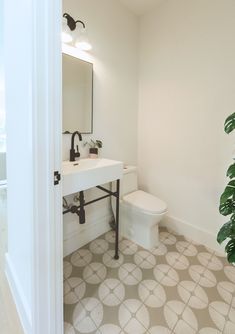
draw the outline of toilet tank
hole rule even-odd
[[[120,181],[120,200],[121,200],[123,196],[135,191],[138,190],[137,168],[138,167],[125,165],[123,171],[123,176],[121,180]],[[116,207],[116,198],[112,196],[111,197],[111,205],[114,216],[115,218],[116,216],[116,211],[115,213]],[[116,182],[112,182],[112,191],[116,191]]]
[[[123,178],[121,180],[120,194],[120,198],[124,197],[123,196],[135,191],[138,190],[138,184],[137,171],[137,167],[133,166],[127,166],[124,166],[123,174]]]
[[[137,167],[133,166],[125,166],[123,170],[123,176],[120,181],[120,198],[121,200],[123,196],[135,191],[138,190],[138,184],[137,171]],[[116,182],[112,182],[112,191],[116,191]],[[115,199],[114,197],[113,197],[112,198],[113,203]]]

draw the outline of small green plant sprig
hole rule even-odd
[[[220,198],[220,204],[219,209],[220,213],[224,216],[230,216],[229,221],[222,226],[219,231],[217,235],[217,240],[219,244],[220,244],[227,239],[229,239],[225,247],[225,250],[227,254],[227,258],[229,263],[235,263],[235,162],[230,165],[227,171],[227,176],[230,180]],[[235,112],[226,119],[224,125],[224,129],[227,134],[231,133],[235,128]]]
[[[95,140],[91,139],[89,142],[85,142],[84,145],[85,146],[87,146],[88,144],[89,148],[102,148],[103,146],[103,144],[101,140]]]

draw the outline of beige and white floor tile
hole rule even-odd
[[[108,250],[103,256],[102,260],[105,266],[111,268],[117,268],[121,266],[124,260],[124,258],[122,254],[120,252],[119,257],[119,259],[117,260],[114,259],[114,250]]]
[[[114,247],[115,235],[113,231],[107,233],[72,254],[64,259],[64,334],[80,334],[84,333],[97,334],[235,334],[235,268],[229,265],[224,257],[192,241],[163,229],[160,233],[160,244],[149,251],[145,250],[131,241],[124,239],[119,242],[119,260],[114,260]]]
[[[109,244],[108,241],[107,241],[103,239],[97,239],[93,241],[92,241],[89,246],[90,251],[95,254],[101,254],[105,253],[108,249],[109,248]]]
[[[150,322],[148,310],[145,305],[144,305],[137,299],[128,299],[122,303],[119,309],[119,322],[121,327],[126,333],[130,334],[134,333],[141,334],[147,333],[146,332],[149,327]]]
[[[71,257],[71,261],[72,265],[76,266],[77,267],[83,267],[90,263],[92,260],[92,254],[89,250],[85,249],[81,249],[73,253]]]

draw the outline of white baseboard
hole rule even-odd
[[[32,329],[32,324],[31,313],[30,308],[27,302],[16,274],[12,263],[8,254],[6,254],[5,257],[5,261],[6,265],[5,270],[6,277],[11,291],[12,296],[16,306],[20,320],[21,323],[25,334],[30,334],[33,332]]]
[[[94,220],[88,222],[82,226],[78,226],[76,230],[64,239],[63,245],[64,249],[63,251],[64,257],[68,255],[87,244],[101,235],[109,231],[110,229],[109,222],[112,218],[111,214],[109,215],[101,216]],[[81,227],[80,229],[78,228]]]
[[[226,254],[225,253],[224,250],[224,246],[219,245],[216,240],[216,234],[213,234],[203,229],[197,227],[179,219],[175,217],[170,216],[166,216],[162,221],[159,226],[164,226],[168,229],[173,231],[178,234],[184,235],[185,237],[205,246],[217,252],[222,255]]]

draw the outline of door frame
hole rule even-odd
[[[33,26],[33,86],[32,90],[33,128],[34,176],[34,220],[32,228],[32,246],[33,252],[32,275],[33,289],[32,293],[33,303],[32,326],[34,334],[63,334],[63,241],[62,218],[62,196],[61,183],[54,187],[54,171],[61,171],[62,114],[62,110],[61,45],[61,32],[62,0],[33,0],[32,22]]]

